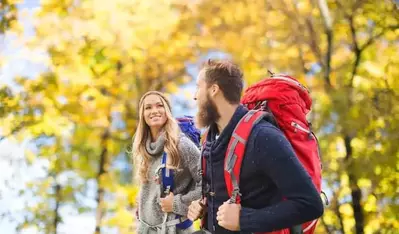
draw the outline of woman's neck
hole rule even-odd
[[[152,142],[155,142],[158,138],[160,135],[160,129],[158,128],[152,128],[150,129],[151,137]]]

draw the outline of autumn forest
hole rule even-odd
[[[320,141],[323,165],[323,188],[329,197],[329,204],[318,224],[317,233],[338,234],[393,234],[399,231],[399,11],[397,1],[387,0],[190,0],[80,0],[42,0],[34,11],[32,22],[34,33],[29,37],[24,36],[26,29],[21,25],[24,17],[18,5],[25,1],[11,0],[0,0],[0,38],[11,34],[15,44],[41,52],[37,55],[24,58],[46,67],[34,77],[16,75],[6,82],[2,76],[8,56],[0,45],[0,144],[25,145],[22,159],[27,168],[41,164],[41,174],[15,188],[12,175],[0,177],[8,186],[0,186],[0,201],[5,190],[15,189],[15,199],[24,199],[23,208],[18,211],[0,209],[0,231],[4,223],[11,222],[15,224],[14,233],[62,233],[59,228],[68,224],[66,216],[85,217],[90,220],[88,231],[84,232],[73,226],[70,233],[134,233],[135,220],[134,215],[137,187],[132,178],[133,167],[128,153],[138,119],[137,107],[140,96],[148,90],[159,90],[175,96],[181,92],[181,86],[192,84],[196,74],[189,70],[213,55],[231,58],[239,64],[244,71],[246,87],[268,76],[268,71],[289,74],[297,78],[310,89],[313,100],[313,109],[308,117]],[[183,96],[181,115],[193,110],[192,92],[185,92]],[[13,166],[13,158],[1,156],[2,163]]]

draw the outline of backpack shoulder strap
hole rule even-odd
[[[206,172],[206,160],[203,155],[203,151],[205,147],[207,139],[207,137],[209,129],[206,129],[201,138],[201,143],[200,141],[201,146],[200,151],[201,149],[201,166],[200,173],[202,177],[204,177]]]
[[[164,152],[162,158],[162,180],[161,182],[163,193],[160,194],[166,195],[174,189],[174,171],[166,167],[167,161],[167,156],[166,152]]]
[[[225,181],[228,193],[230,197],[230,203],[241,203],[239,185],[241,166],[245,151],[247,141],[253,128],[260,120],[264,118],[265,112],[258,110],[250,110],[239,122],[235,128],[233,132],[226,152],[224,164],[224,173]]]

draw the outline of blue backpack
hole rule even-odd
[[[198,148],[200,148],[201,133],[200,130],[195,127],[194,120],[192,116],[188,116],[186,115],[183,117],[176,118],[181,130],[187,137],[193,141]]]

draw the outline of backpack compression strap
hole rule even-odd
[[[235,128],[233,132],[226,152],[225,161],[224,173],[227,190],[230,197],[230,203],[235,203],[239,204],[241,202],[239,186],[240,172],[241,166],[245,151],[246,143],[253,128],[265,115],[265,112],[258,110],[250,110],[239,122]]]
[[[205,201],[206,196],[206,192],[204,179],[206,174],[206,160],[203,154],[203,151],[206,145],[207,137],[209,129],[207,129],[204,133],[202,137],[201,148],[201,168],[199,171],[200,174],[202,179],[201,182],[201,187],[202,201]],[[201,219],[200,226],[201,230],[205,228],[206,216],[205,214]],[[207,204],[202,204],[205,205]]]

